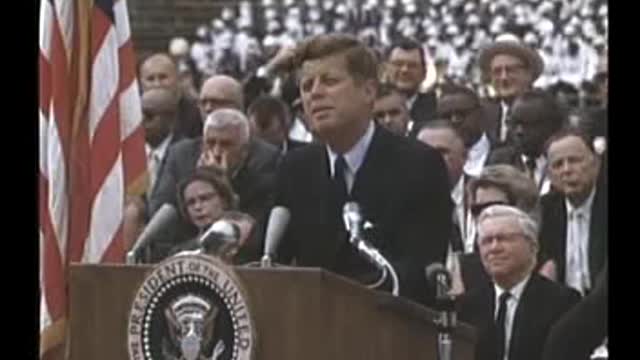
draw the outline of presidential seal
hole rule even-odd
[[[145,278],[136,295],[130,311],[128,326],[128,346],[129,360],[253,360],[254,356],[256,340],[253,322],[250,313],[246,293],[232,269],[217,259],[206,255],[188,255],[173,257],[161,263]]]

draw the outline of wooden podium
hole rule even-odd
[[[234,267],[235,271],[247,290],[257,334],[256,360],[339,360],[343,359],[436,360],[436,343],[437,331],[433,322],[438,313],[413,302],[384,293],[370,290],[348,279],[318,268],[302,268],[282,267],[266,269],[258,268]],[[83,265],[75,264],[70,267],[70,360],[123,360],[128,359],[127,346],[127,325],[131,303],[140,285],[154,266],[96,265]],[[454,360],[472,359],[476,332],[468,325],[459,323],[454,334]]]

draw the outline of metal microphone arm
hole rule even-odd
[[[392,282],[392,293],[395,297],[399,295],[399,279],[396,272],[394,268],[388,260],[374,247],[369,244],[366,240],[353,236],[350,238],[350,242],[357,248],[360,253],[364,254],[367,259],[372,263],[383,271],[388,271],[391,276]]]

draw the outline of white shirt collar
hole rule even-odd
[[[474,177],[478,177],[482,171],[490,151],[490,143],[488,138],[484,132],[479,140],[469,149],[467,156],[467,160],[464,166],[464,172],[469,175]]]
[[[415,94],[406,100],[406,103],[407,109],[410,113],[412,108],[412,107],[416,100],[417,99],[418,93],[416,92]]]
[[[348,170],[355,175],[362,164],[365,156],[372,140],[375,128],[373,121],[370,121],[369,125],[363,136],[359,139],[353,147],[345,153],[343,155],[347,164]],[[330,171],[332,178],[334,174],[334,164],[337,154],[327,145],[326,147],[329,158]]]
[[[525,277],[525,278],[515,285],[510,289],[504,289],[494,283],[495,292],[496,298],[495,298],[497,302],[503,292],[507,291],[511,294],[511,298],[518,302],[520,299],[524,290],[525,286],[532,275],[530,274]],[[497,312],[497,306],[496,309]]]
[[[595,195],[596,190],[596,186],[594,185],[589,196],[582,205],[576,208],[571,204],[567,197],[565,200],[565,205],[567,212],[567,216],[575,211],[583,214],[586,218],[590,217],[592,207]]]
[[[457,206],[462,204],[464,197],[464,179],[465,175],[463,174],[462,173],[459,179],[454,187],[451,192],[451,197],[455,205]]]
[[[147,143],[145,143],[145,149],[148,159],[152,154],[156,155],[157,159],[161,160],[164,158],[166,151],[169,146],[170,143],[173,136],[171,132],[159,145],[154,148],[153,148]]]

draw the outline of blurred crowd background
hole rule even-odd
[[[607,68],[608,4],[605,0],[387,0],[304,0],[262,0],[257,2],[244,1],[220,4],[220,15],[212,18],[210,22],[201,24],[192,36],[172,38],[167,44],[169,52],[178,59],[180,72],[191,90],[196,93],[203,79],[213,74],[227,74],[239,79],[245,79],[276,54],[282,46],[291,46],[306,36],[337,31],[355,34],[382,54],[392,44],[402,37],[415,38],[424,45],[431,71],[427,73],[426,88],[449,80],[472,87],[482,95],[487,95],[476,62],[478,51],[502,33],[511,33],[539,52],[545,63],[544,72],[534,85],[560,92],[570,97],[569,102],[588,102],[598,80],[596,76]]]

